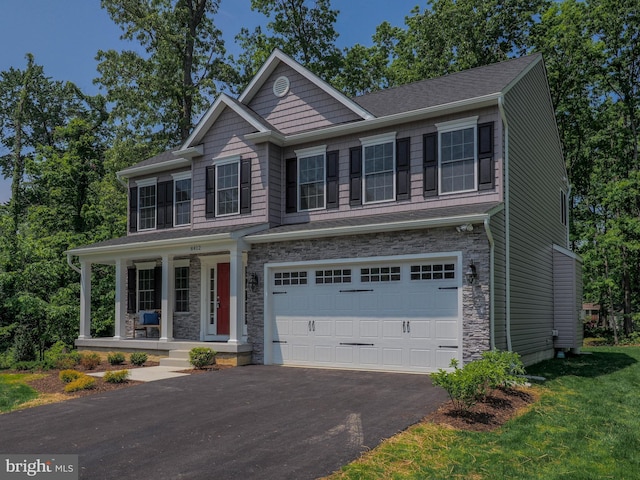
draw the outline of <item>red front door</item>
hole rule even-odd
[[[230,335],[230,325],[229,321],[230,317],[230,263],[219,263],[217,266],[217,298],[218,302],[217,311],[217,335]]]

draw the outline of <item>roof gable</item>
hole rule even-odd
[[[239,97],[239,101],[248,105],[255,96],[263,87],[265,83],[272,75],[275,70],[280,64],[284,64],[298,73],[362,119],[372,119],[373,115],[357,103],[343,94],[313,73],[288,56],[278,49],[275,49],[247,87]]]

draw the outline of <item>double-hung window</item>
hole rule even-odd
[[[175,262],[175,312],[189,312],[189,259],[185,260],[179,260]]]
[[[173,174],[174,184],[174,226],[189,225],[191,222],[191,171],[179,174]]]
[[[325,201],[326,181],[325,168],[326,170],[326,146],[322,146],[303,150],[299,150],[295,152],[298,159],[298,194],[299,202],[298,211],[324,209],[326,205]]]
[[[240,210],[239,193],[240,195],[240,163],[239,158],[230,160],[216,164],[216,179],[215,183],[216,187],[216,216],[221,216],[239,214]]]
[[[436,125],[440,138],[439,160],[440,164],[440,192],[444,194],[477,190],[476,172],[477,168],[476,143],[477,133],[477,117],[458,121],[441,123]]]
[[[138,275],[137,282],[138,311],[150,310],[154,309],[155,303],[155,299],[154,297],[156,288],[155,283],[155,263],[150,264],[137,264],[137,271]]]
[[[396,134],[394,133],[365,138],[361,139],[363,150],[363,177],[364,203],[371,203],[395,200],[395,140]]]
[[[148,230],[156,228],[156,178],[137,181],[138,191],[138,230]]]

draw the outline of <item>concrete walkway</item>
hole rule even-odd
[[[129,369],[130,375],[128,378],[135,381],[148,382],[180,377],[190,375],[187,373],[178,373],[186,369],[183,367],[157,366],[145,367]],[[99,377],[104,376],[105,372],[96,372],[88,374],[92,376]]]

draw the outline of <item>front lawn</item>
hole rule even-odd
[[[640,479],[640,347],[601,347],[589,349],[589,355],[547,361],[527,368],[529,374],[543,376],[549,379],[543,384],[535,387],[541,398],[523,414],[493,432],[476,432],[456,430],[431,423],[422,423],[391,439],[334,475],[330,479],[497,479]]]
[[[0,374],[0,412],[8,412],[29,401],[35,399],[38,395],[37,391],[25,383],[27,380],[35,377],[31,374]]]

